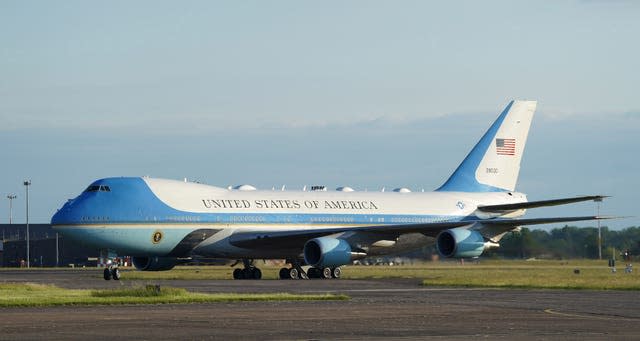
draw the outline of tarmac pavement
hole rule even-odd
[[[227,280],[111,281],[101,280],[101,272],[93,270],[58,271],[52,270],[0,271],[0,281],[48,283],[67,288],[102,288],[150,284],[179,287],[202,292],[241,292],[344,293],[352,298],[348,301],[238,302],[232,303],[54,307],[40,308],[0,308],[0,339],[139,339],[143,340],[174,339],[239,339],[294,340],[431,339],[464,340],[480,338],[513,340],[544,339],[580,340],[589,339],[640,339],[640,293],[633,291],[596,291],[471,289],[422,287],[417,279],[348,280],[310,280],[306,281],[280,280],[241,281]]]

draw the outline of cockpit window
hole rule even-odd
[[[110,192],[110,187],[108,186],[90,185],[85,191],[86,192],[98,192],[96,191]]]

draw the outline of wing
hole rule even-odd
[[[238,247],[252,249],[268,248],[301,249],[308,240],[318,237],[348,232],[361,233],[372,233],[377,234],[383,239],[387,237],[396,237],[403,234],[412,233],[421,233],[425,235],[435,237],[442,231],[452,228],[467,226],[471,228],[477,228],[487,239],[491,239],[495,236],[514,229],[519,226],[576,221],[610,219],[614,217],[587,216],[575,217],[538,218],[526,219],[496,219],[460,221],[394,225],[380,225],[352,227],[342,227],[318,229],[300,230],[258,231],[237,232],[229,237],[230,244]]]
[[[507,204],[489,205],[482,205],[478,206],[478,210],[485,212],[496,213],[501,213],[506,211],[510,211],[522,209],[526,209],[550,206],[562,205],[586,201],[601,201],[609,196],[596,195],[592,196],[584,196],[569,198],[554,199],[539,201],[533,201],[518,203]]]
[[[416,232],[436,235],[442,230],[463,226],[472,225],[474,222],[463,221],[443,222],[413,224],[391,225],[355,226],[299,230],[259,231],[236,232],[228,238],[231,245],[243,248],[262,248],[267,247],[302,248],[308,240],[318,237],[347,232],[361,232],[378,233],[382,236],[397,236],[401,234]]]

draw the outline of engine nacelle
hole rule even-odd
[[[366,253],[362,252],[353,252],[349,243],[342,239],[327,237],[320,237],[306,241],[303,251],[305,263],[318,268],[331,267],[335,267],[347,264],[354,260],[366,257]]]
[[[155,257],[133,257],[132,262],[136,269],[143,271],[162,271],[171,270],[178,262],[177,258],[171,257]]]
[[[440,255],[447,258],[451,257],[460,258],[466,258],[477,257],[481,255],[485,249],[485,241],[482,235],[478,231],[462,228],[454,228],[440,232],[436,239],[436,247]]]

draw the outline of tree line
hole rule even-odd
[[[509,233],[502,238],[500,242],[501,247],[484,253],[488,257],[521,258],[547,258],[556,259],[581,258],[598,259],[598,229],[594,227],[582,228],[566,225],[561,228],[555,228],[549,231],[544,230],[523,228],[518,232]],[[601,227],[602,243],[602,259],[609,259],[613,257],[620,259],[623,252],[628,249],[632,256],[640,256],[640,227],[630,227],[620,230],[610,230],[606,227]]]

